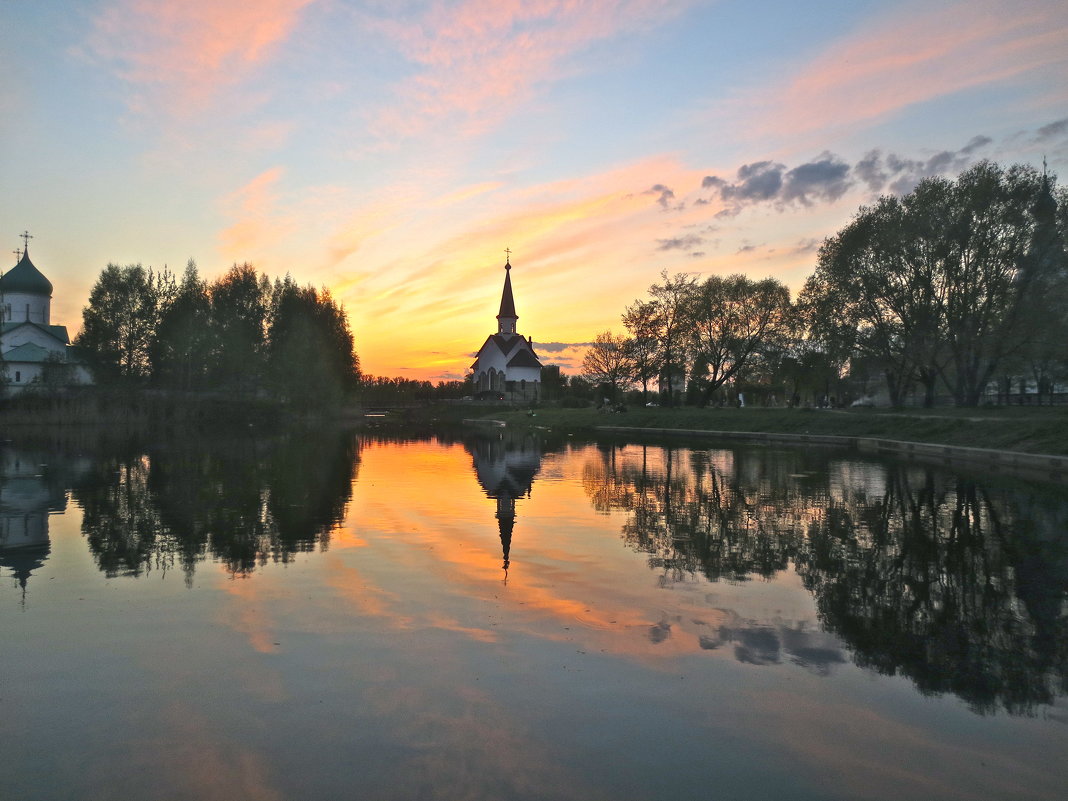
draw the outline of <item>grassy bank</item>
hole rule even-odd
[[[499,419],[515,426],[540,426],[573,433],[593,433],[598,426],[613,426],[809,434],[871,437],[919,442],[1059,455],[1068,455],[1068,407],[1020,407],[1002,408],[910,410],[859,409],[843,410],[739,408],[658,408],[632,407],[622,413],[604,413],[591,409],[565,409],[539,408],[531,418],[529,410],[481,407],[435,407],[424,412],[444,422],[479,417]]]

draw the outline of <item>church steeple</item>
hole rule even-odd
[[[505,335],[515,334],[518,315],[516,314],[510,278],[510,251],[506,248],[506,261],[505,268],[506,274],[499,312],[497,316],[498,324],[498,334]]]

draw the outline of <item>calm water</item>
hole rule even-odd
[[[605,445],[499,433],[407,441],[306,433],[220,443],[190,435],[154,445],[0,445],[0,797],[16,799],[919,799],[1063,799],[1068,782],[1068,504],[1062,488],[994,481],[828,451]]]

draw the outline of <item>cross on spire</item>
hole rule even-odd
[[[25,245],[23,249],[23,253],[28,253],[28,240],[34,237],[29,234],[27,230],[23,230],[25,231],[21,234],[19,236],[24,239]]]
[[[22,252],[21,249],[16,248],[13,252],[16,256],[16,264],[20,261],[22,256]]]

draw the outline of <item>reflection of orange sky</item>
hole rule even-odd
[[[811,697],[797,693],[770,690],[758,694],[747,694],[749,713],[771,737],[778,733],[780,745],[802,757],[803,764],[810,766],[816,780],[856,798],[868,797],[872,787],[879,787],[879,797],[959,799],[994,798],[1058,799],[1064,795],[1057,778],[1038,770],[1023,768],[1017,747],[970,746],[962,741],[947,742],[929,729],[877,711],[871,707],[828,697],[824,693]],[[1060,759],[1056,738],[1051,738],[1043,748],[1049,761]]]
[[[275,768],[270,758],[253,746],[220,732],[212,711],[203,711],[194,700],[171,702],[151,710],[153,721],[149,736],[139,739],[125,739],[111,744],[107,760],[86,766],[86,770],[96,791],[82,797],[87,798],[141,798],[196,799],[200,801],[281,801],[285,796],[276,786]],[[152,791],[146,794],[145,776],[153,780]]]
[[[645,555],[635,553],[618,541],[622,514],[596,512],[584,481],[535,481],[529,498],[516,499],[516,521],[506,582],[494,500],[485,495],[476,478],[470,453],[462,446],[427,442],[378,444],[366,441],[362,446],[360,472],[345,522],[331,534],[329,551],[308,556],[319,590],[329,594],[303,612],[302,626],[320,631],[316,609],[339,602],[350,617],[374,620],[399,632],[448,631],[467,641],[501,644],[510,632],[557,643],[572,642],[584,650],[628,656],[654,666],[701,650],[701,638],[715,634],[721,625],[738,625],[737,594],[727,585],[709,585],[700,576],[659,589],[660,571],[648,568]],[[266,582],[260,570],[244,580],[228,577],[223,590],[237,603],[220,612],[220,619],[244,636],[252,649],[263,654],[279,651],[277,626],[271,607],[293,596],[285,583]],[[806,624],[811,614],[809,596],[798,576],[787,572],[764,591],[778,622]],[[589,482],[589,466],[604,456],[599,450],[588,449],[552,457],[554,472]],[[617,463],[648,457],[650,470],[662,469],[662,450],[642,458],[640,449],[623,449],[614,456]],[[689,472],[684,461],[674,467],[680,474]]]
[[[237,601],[231,606],[226,607],[219,613],[229,626],[246,637],[251,647],[259,653],[273,653],[278,649],[275,640],[276,636],[269,611],[270,601],[286,595],[284,588],[276,585],[266,588],[249,577],[231,576],[224,586],[225,594]],[[265,597],[265,592],[270,594],[271,598]]]
[[[475,640],[494,642],[505,629],[556,641],[581,641],[589,648],[611,653],[669,656],[698,650],[698,637],[723,621],[724,613],[700,603],[680,613],[678,593],[669,599],[674,608],[671,638],[654,645],[647,636],[650,627],[662,623],[663,610],[648,603],[649,586],[656,583],[641,558],[626,559],[628,576],[613,574],[616,569],[603,563],[603,547],[618,556],[617,520],[590,515],[582,525],[600,524],[613,533],[605,538],[577,532],[567,522],[591,507],[581,487],[560,482],[534,483],[531,499],[519,499],[507,584],[503,583],[501,546],[495,520],[495,502],[482,493],[471,467],[471,456],[461,446],[422,444],[367,446],[361,451],[361,472],[347,522],[332,538],[330,557],[324,564],[330,584],[359,614],[380,617],[398,629],[438,628],[462,633]],[[374,578],[383,563],[418,577],[418,586],[431,582],[454,598],[477,598],[487,605],[474,620],[459,620],[445,611],[411,603],[404,595],[419,590],[384,586]],[[384,481],[376,477],[412,475],[412,481]],[[575,547],[584,540],[593,550]],[[702,620],[690,630],[692,619]]]

